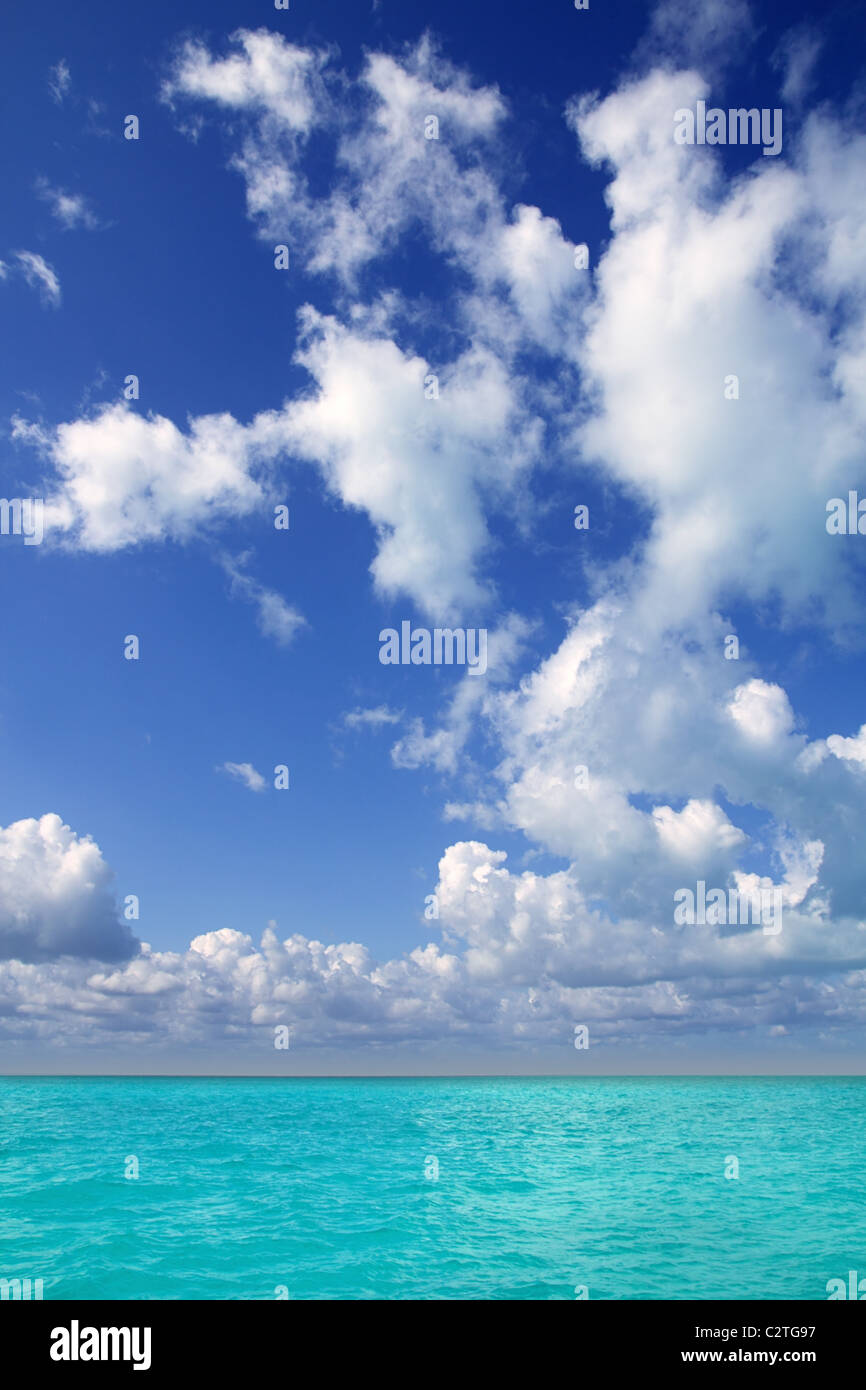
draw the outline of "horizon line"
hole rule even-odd
[[[274,1075],[270,1073],[146,1072],[0,1072],[0,1080],[16,1079],[197,1079],[294,1081],[299,1080],[421,1080],[444,1079],[464,1080],[477,1079],[523,1080],[564,1079],[572,1080],[635,1079],[866,1079],[866,1070],[853,1072],[674,1072],[571,1073],[549,1072],[527,1073],[488,1072],[374,1073],[299,1073],[287,1075]]]

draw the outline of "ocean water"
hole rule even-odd
[[[866,1277],[866,1078],[624,1078],[328,1079],[0,1078],[0,1277],[43,1278],[44,1299],[271,1299],[282,1295],[297,1299],[573,1299],[581,1286],[591,1299],[825,1299],[827,1281],[854,1269]]]

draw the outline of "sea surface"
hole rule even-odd
[[[0,1278],[43,1278],[44,1299],[573,1299],[585,1291],[590,1299],[827,1299],[826,1281],[866,1269],[866,1078],[622,1078],[316,1079],[27,1078],[0,1078]]]

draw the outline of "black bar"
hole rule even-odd
[[[449,1379],[491,1356],[516,1357],[513,1366],[536,1361],[535,1382],[557,1374],[580,1380],[590,1373],[637,1373],[646,1378],[678,1370],[700,1374],[711,1364],[729,1372],[806,1367],[826,1381],[828,1374],[847,1372],[860,1361],[864,1328],[863,1313],[831,1301],[669,1301],[663,1302],[591,1301],[525,1303],[513,1302],[458,1303],[395,1301],[391,1303],[286,1301],[183,1302],[59,1301],[0,1303],[0,1326],[6,1367],[49,1373],[52,1383],[82,1376],[145,1374],[161,1385],[165,1376],[190,1372],[212,1374],[223,1384],[234,1374],[248,1379],[252,1370],[306,1380],[332,1374],[345,1357],[346,1369],[376,1380],[383,1378],[399,1344],[386,1340],[395,1333],[422,1337],[424,1380],[440,1361]],[[51,1348],[67,1353],[104,1347],[87,1332],[91,1329],[129,1329],[129,1338],[117,1336],[116,1347],[128,1360],[52,1360]],[[110,1358],[116,1344],[109,1334],[103,1344]]]

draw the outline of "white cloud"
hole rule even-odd
[[[468,614],[474,626],[483,626],[493,594],[491,585],[476,575],[489,541],[484,506],[507,499],[539,450],[540,426],[516,401],[507,370],[489,350],[471,349],[443,368],[439,400],[424,396],[429,365],[382,335],[350,329],[307,308],[301,316],[305,339],[297,358],[315,381],[315,393],[258,416],[246,427],[227,414],[192,418],[185,433],[163,416],[137,414],[124,403],[103,406],[96,414],[44,431],[17,420],[14,437],[38,444],[61,478],[61,488],[46,495],[45,525],[85,550],[109,551],[160,539],[183,540],[232,516],[248,514],[265,500],[264,476],[285,453],[318,466],[328,488],[347,506],[365,511],[375,529],[379,547],[370,569],[377,589],[390,600],[407,595],[440,622]],[[238,591],[259,602],[260,618],[274,635],[294,632],[299,617],[261,590],[254,594],[235,565],[232,577]]]
[[[300,359],[315,379],[319,395],[274,413],[272,438],[317,463],[342,501],[365,509],[380,536],[373,576],[382,594],[431,595],[427,608],[472,606],[491,594],[478,569],[489,541],[484,517],[495,505],[493,456],[504,457],[499,500],[541,457],[541,428],[526,406],[527,385],[513,369],[517,347],[525,336],[583,368],[583,399],[599,403],[578,430],[574,446],[653,510],[640,600],[644,621],[676,623],[707,610],[726,589],[753,600],[779,589],[792,611],[826,601],[826,620],[843,625],[858,618],[843,549],[829,547],[822,522],[828,490],[846,487],[859,458],[866,334],[861,303],[838,298],[856,274],[866,206],[857,178],[863,146],[824,110],[812,117],[790,159],[757,161],[747,174],[724,184],[719,150],[677,146],[672,138],[673,113],[711,92],[698,70],[671,70],[671,56],[715,69],[755,32],[747,5],[705,0],[686,25],[672,3],[655,11],[648,55],[660,64],[643,78],[624,81],[609,97],[571,103],[569,116],[590,162],[611,167],[612,239],[593,277],[575,270],[559,224],[531,206],[508,209],[495,179],[497,146],[507,114],[502,96],[446,62],[427,38],[401,58],[371,53],[358,82],[328,66],[328,56],[293,46],[277,34],[239,31],[226,58],[193,43],[181,51],[165,91],[171,100],[212,104],[245,115],[237,166],[246,180],[249,207],[264,236],[296,236],[311,252],[303,269],[335,272],[349,290],[363,265],[388,253],[409,225],[421,224],[432,249],[460,268],[472,287],[454,298],[456,320],[476,341],[451,367],[427,362],[399,347],[387,313],[354,303],[351,328],[306,310],[307,343]],[[330,194],[312,199],[303,173],[304,139],[318,122],[334,149]],[[413,419],[414,395],[429,368],[447,387],[427,419]],[[481,418],[454,418],[461,388],[481,397]],[[348,421],[362,394],[374,423]],[[739,400],[725,400],[723,385],[732,372],[740,380]],[[431,506],[420,501],[433,468],[438,482]],[[440,139],[425,140],[425,122],[436,115]],[[363,93],[359,111],[347,97]]]
[[[48,450],[65,483],[46,520],[88,549],[110,549],[148,539],[181,538],[223,513],[195,436],[206,428],[220,453],[237,459],[233,494],[247,511],[253,462],[289,454],[314,463],[344,505],[364,510],[377,534],[377,551],[371,569],[377,590],[386,598],[410,597],[438,620],[471,619],[481,626],[495,593],[482,574],[490,541],[485,515],[513,503],[530,469],[541,458],[543,426],[511,364],[523,332],[537,342],[556,331],[561,345],[587,287],[556,222],[523,205],[510,216],[483,160],[505,116],[505,105],[495,88],[477,88],[425,39],[402,59],[371,53],[355,90],[364,100],[350,119],[345,75],[326,74],[328,55],[301,49],[264,30],[235,34],[229,54],[219,58],[193,42],[180,50],[163,93],[170,102],[207,102],[244,115],[247,123],[236,162],[247,182],[248,202],[264,233],[285,238],[294,226],[315,254],[307,269],[336,271],[348,286],[361,265],[385,252],[418,218],[427,225],[438,252],[461,262],[479,289],[457,306],[473,345],[436,364],[398,345],[393,321],[402,306],[386,295],[378,305],[351,305],[345,324],[306,308],[302,314],[303,345],[297,360],[310,373],[314,392],[244,426],[225,416],[190,421],[188,436],[160,418],[147,421],[113,406],[91,420],[61,425]],[[308,194],[300,162],[305,139],[317,123],[325,125],[334,147],[335,174],[330,195],[314,200]],[[88,459],[104,445],[131,462],[110,475]],[[170,479],[179,472],[190,476],[180,498],[171,496]],[[431,114],[440,122],[439,141],[425,139],[425,123]],[[424,386],[432,372],[439,378],[439,399],[427,399]],[[511,307],[491,310],[504,285]]]
[[[258,437],[318,465],[329,488],[348,506],[366,511],[378,535],[378,551],[370,569],[377,589],[386,599],[409,594],[423,610],[441,619],[482,610],[491,600],[490,586],[477,578],[478,562],[488,542],[482,498],[505,494],[529,462],[538,438],[538,426],[521,411],[502,364],[488,351],[471,349],[442,371],[438,400],[425,397],[425,380],[433,368],[421,358],[404,352],[390,339],[348,329],[335,320],[308,310],[303,314],[304,344],[297,357],[316,383],[316,392],[257,422]]]
[[[136,942],[120,919],[111,889],[112,875],[93,839],[78,836],[55,814],[47,814],[38,819],[23,819],[0,829],[0,958],[36,962],[66,955],[105,960],[126,959],[136,951]]]
[[[759,157],[745,173],[725,182],[720,150],[676,145],[671,136],[674,111],[711,95],[708,83],[696,72],[655,71],[600,101],[574,104],[570,116],[588,158],[613,170],[607,193],[614,235],[596,271],[597,294],[590,330],[577,351],[598,408],[578,434],[583,450],[653,511],[643,559],[641,610],[645,623],[676,626],[730,594],[754,602],[779,593],[787,617],[818,616],[834,627],[861,621],[847,556],[827,542],[825,503],[856,475],[862,424],[863,300],[841,290],[856,283],[866,220],[866,198],[851,178],[866,145],[824,110],[809,117],[804,134],[779,161]],[[738,378],[739,399],[724,395],[728,377]]]
[[[531,630],[531,624],[516,614],[507,614],[497,628],[488,632],[487,642],[488,662],[486,673],[481,677],[466,672],[453,693],[439,727],[429,731],[421,718],[411,720],[406,732],[392,747],[391,756],[395,767],[416,768],[426,764],[444,773],[455,773],[459,767],[466,768],[465,746],[478,716],[489,712],[498,689],[508,683]]]
[[[647,60],[669,63],[673,57],[683,66],[694,65],[720,73],[747,50],[756,36],[757,28],[748,0],[699,0],[685,8],[676,0],[662,0],[652,8],[648,33],[638,51]]]
[[[349,116],[345,105],[346,79],[336,72],[331,79],[337,101],[331,100],[323,78],[326,55],[295,48],[272,33],[240,31],[234,38],[236,51],[227,58],[214,57],[201,48],[183,52],[166,91],[170,98],[204,99],[246,110],[254,120],[234,164],[246,181],[248,210],[266,236],[289,231],[305,249],[304,260],[310,270],[333,270],[350,284],[364,264],[388,251],[415,216],[434,217],[434,235],[443,251],[459,242],[468,248],[471,229],[480,230],[495,189],[472,152],[476,143],[491,139],[505,110],[497,90],[472,87],[466,75],[442,59],[429,39],[423,39],[401,62],[387,54],[371,53],[356,89],[360,111]],[[304,139],[315,124],[324,125],[335,145],[335,180],[330,196],[313,200],[299,165]],[[439,140],[425,139],[425,123],[430,115],[440,122]]]
[[[99,221],[83,195],[70,193],[51,185],[43,178],[37,182],[38,197],[49,204],[52,215],[67,231],[79,227],[91,230],[99,227]]]
[[[104,406],[93,415],[43,431],[16,420],[13,436],[39,445],[61,479],[59,490],[46,492],[45,529],[68,533],[69,539],[83,549],[107,552],[160,539],[186,540],[197,530],[238,515],[247,515],[264,501],[263,489],[250,471],[257,458],[247,431],[228,414],[197,417],[184,435],[170,420],[158,415],[140,416],[123,403]]]
[[[250,790],[256,792],[263,792],[267,787],[266,779],[255,768],[252,764],[248,763],[225,762],[216,770],[225,772],[235,779],[239,781]]]
[[[568,1044],[574,1020],[592,1023],[595,1041],[633,1036],[661,1040],[709,1026],[729,1031],[791,1024],[851,1029],[866,1019],[862,990],[866,935],[856,923],[840,921],[834,934],[815,933],[810,918],[788,906],[783,933],[769,938],[757,928],[728,935],[716,928],[671,930],[668,922],[646,916],[612,922],[586,902],[573,871],[546,875],[509,873],[504,854],[476,841],[453,844],[441,859],[436,892],[446,943],[431,943],[381,964],[361,945],[350,941],[330,946],[296,933],[281,940],[272,922],[257,947],[248,933],[225,927],[196,936],[185,950],[154,952],[147,944],[130,964],[109,970],[65,959],[34,965],[11,960],[0,966],[0,1031],[6,1041],[50,1038],[53,1045],[123,1048],[148,1043],[272,1048],[274,1025],[289,1024],[302,1047],[447,1039],[515,1046],[541,1042]],[[828,966],[841,973],[832,987],[819,979]],[[728,982],[719,993],[707,990],[707,976]],[[809,877],[819,857],[811,851]]]
[[[448,847],[436,890],[444,939],[380,965],[357,942],[328,946],[302,936],[253,938],[228,927],[110,973],[9,966],[4,977],[13,1029],[86,1015],[114,1028],[200,1038],[299,1020],[309,1040],[558,1037],[572,1018],[592,1019],[615,1036],[665,1036],[696,1028],[788,1030],[813,1022],[844,1026],[865,1020],[866,936],[862,915],[863,733],[807,742],[784,687],[760,676],[760,652],[724,660],[732,601],[779,605],[785,624],[803,615],[834,630],[861,620],[846,551],[825,534],[825,502],[859,476],[866,408],[866,297],[859,290],[866,224],[862,171],[866,142],[826,109],[812,115],[778,161],[761,158],[729,180],[719,150],[675,145],[673,112],[711,94],[705,71],[752,32],[745,8],[711,0],[678,37],[666,4],[644,54],[675,45],[693,67],[660,66],[568,111],[586,159],[609,173],[610,236],[591,276],[575,272],[561,225],[529,205],[509,209],[495,178],[506,105],[495,88],[476,88],[425,43],[402,59],[370,54],[361,81],[366,104],[341,109],[326,96],[326,61],[265,33],[238,35],[227,59],[187,46],[166,89],[171,99],[212,102],[242,128],[236,160],[259,231],[311,247],[304,269],[336,276],[340,316],[304,308],[299,364],[309,372],[310,391],[244,426],[225,415],[190,421],[187,432],[114,406],[41,438],[61,481],[48,509],[55,525],[92,550],[187,534],[261,504],[266,470],[285,454],[316,466],[335,498],[368,516],[378,545],[370,572],[382,598],[409,597],[430,614],[492,612],[489,675],[457,683],[438,725],[410,717],[390,755],[398,767],[431,767],[468,785],[444,814],[514,831],[568,865],[554,873],[511,873],[502,850],[470,840]],[[574,458],[643,506],[649,530],[625,538],[626,561],[588,574],[590,597],[567,617],[561,643],[518,681],[528,623],[499,615],[487,565],[492,511],[513,502],[544,453],[537,399],[516,363],[528,343],[556,354],[544,411]],[[472,339],[438,364],[412,349],[412,314],[394,293],[364,305],[357,289],[365,266],[388,253],[410,226],[462,281],[453,301],[455,331]],[[782,933],[673,930],[673,892],[700,877],[723,887],[778,886],[787,909]],[[304,142],[318,122],[334,150],[334,179],[325,198],[313,200],[303,173]],[[344,717],[349,728],[393,723],[388,705]],[[482,769],[466,753],[480,730],[492,765]],[[241,595],[259,603],[262,592],[233,560]],[[558,375],[578,366],[583,386],[577,404]],[[250,764],[224,765],[249,786],[264,781]],[[426,115],[439,117],[440,141],[423,138]],[[423,394],[429,372],[439,376],[438,400]],[[728,374],[738,377],[739,398],[725,399]],[[349,91],[341,73],[327,91]]]
[[[462,803],[447,801],[443,808],[443,819],[447,822],[457,821],[470,822],[483,829],[490,830],[497,825],[497,817],[490,807],[483,802]]]
[[[71,88],[71,74],[66,60],[61,58],[56,65],[49,70],[48,84],[53,98],[60,105]]]
[[[360,728],[378,728],[399,723],[403,716],[403,711],[394,711],[384,704],[376,707],[364,709],[360,708],[344,714],[343,722],[346,727],[355,729]]]
[[[288,646],[300,629],[306,626],[306,621],[300,612],[275,591],[262,585],[246,573],[247,554],[235,558],[225,555],[219,560],[231,581],[231,594],[253,604],[256,608],[258,625],[261,632],[281,646]]]
[[[55,271],[39,254],[27,251],[20,251],[15,253],[18,269],[30,286],[38,290],[43,303],[49,307],[58,307],[61,301],[61,291],[59,279]]]
[[[171,77],[163,84],[163,97],[170,102],[181,96],[208,99],[228,108],[249,110],[265,114],[290,131],[305,133],[313,126],[317,108],[316,74],[325,57],[291,43],[278,34],[263,29],[255,32],[240,30],[231,38],[236,51],[223,59],[213,59],[203,44],[193,41],[186,42],[177,56]]]
[[[221,60],[198,48],[174,94],[237,105],[266,123],[254,126],[240,157],[252,213],[269,236],[297,224],[316,254],[308,269],[335,269],[349,286],[361,265],[387,252],[412,218],[421,218],[434,247],[456,260],[475,283],[459,310],[498,350],[475,362],[502,396],[488,425],[492,447],[517,435],[523,389],[506,363],[521,331],[579,363],[602,408],[580,432],[579,445],[654,507],[642,604],[645,615],[685,616],[713,603],[709,585],[743,589],[750,598],[778,586],[794,608],[834,594],[833,622],[853,617],[850,591],[838,601],[845,564],[840,550],[829,551],[821,521],[828,485],[841,486],[856,462],[858,341],[837,362],[841,401],[825,395],[832,330],[794,294],[767,290],[783,240],[789,254],[807,212],[824,204],[827,257],[807,246],[806,275],[850,281],[857,226],[862,226],[862,198],[841,206],[824,173],[832,120],[816,116],[807,132],[799,167],[762,162],[725,192],[715,151],[679,147],[672,141],[672,112],[709,91],[697,72],[656,71],[599,102],[573,105],[571,116],[589,159],[615,166],[609,191],[615,235],[597,273],[598,297],[582,339],[590,277],[573,270],[572,249],[556,222],[532,207],[507,208],[475,146],[500,130],[506,110],[496,89],[476,89],[425,41],[402,61],[372,54],[361,80],[373,102],[359,121],[343,128],[332,106],[321,114],[336,138],[338,176],[331,197],[314,205],[301,188],[298,146],[274,146],[272,120],[306,132],[313,108],[289,117],[270,75],[285,62],[302,71],[281,38],[259,34],[253,62],[250,35],[237,37],[238,53]],[[486,592],[476,568],[488,540],[479,501],[490,468],[458,455],[455,485],[426,513],[413,494],[427,484],[435,441],[425,423],[401,447],[399,420],[412,435],[405,392],[436,366],[309,312],[303,361],[320,385],[319,398],[288,409],[278,421],[301,455],[315,459],[342,500],[365,508],[381,535],[373,576],[383,593],[407,592],[420,601],[420,574],[435,605],[472,605]],[[730,50],[750,28],[747,9],[709,4],[679,46],[691,60],[707,60],[707,43]],[[360,394],[374,390],[382,414],[399,422],[383,442],[383,428],[354,431],[345,418]],[[530,417],[524,416],[522,435],[511,479],[539,457]],[[859,153],[835,132],[836,165],[853,169]],[[424,141],[424,119],[437,111],[449,141]],[[656,18],[656,39],[670,47],[674,40],[670,6]],[[722,385],[734,367],[741,384],[740,400],[725,400]],[[506,284],[514,317],[508,318],[493,291]],[[455,387],[472,368],[465,358],[452,369]],[[322,77],[325,64],[311,59],[302,72]],[[368,461],[374,450],[385,456],[374,470]]]
[[[667,853],[677,860],[698,865],[705,865],[713,860],[720,851],[724,852],[746,843],[746,837],[740,829],[732,824],[720,808],[709,801],[693,799],[678,813],[666,806],[656,807],[652,812],[661,845]]]
[[[520,319],[526,328],[545,349],[569,352],[569,335],[574,335],[576,316],[589,296],[589,274],[575,266],[575,246],[564,240],[560,225],[555,219],[543,216],[538,207],[518,205],[490,249],[490,270],[507,284]]]
[[[759,679],[753,679],[736,688],[728,708],[730,715],[745,737],[759,744],[767,744],[775,742],[791,733],[793,726],[793,713],[786,693],[782,688]]]
[[[814,69],[822,49],[821,35],[807,26],[802,26],[787,33],[781,41],[773,58],[774,67],[782,71],[783,79],[780,94],[782,102],[789,106],[797,106],[803,102],[813,83]]]
[[[183,51],[166,90],[172,99],[207,100],[245,110],[251,120],[233,165],[245,179],[248,212],[267,239],[291,237],[300,249],[300,266],[309,272],[334,272],[345,286],[352,289],[362,268],[392,251],[402,234],[420,219],[436,252],[456,259],[488,288],[499,276],[512,286],[536,332],[551,309],[554,288],[580,284],[555,220],[539,218],[536,209],[519,208],[511,225],[497,185],[487,168],[507,109],[497,88],[474,86],[468,74],[446,60],[428,35],[399,59],[387,53],[370,53],[359,79],[328,68],[325,54],[295,49],[276,34],[240,32],[234,36],[235,53],[221,59],[200,47]],[[329,194],[313,199],[303,167],[304,139],[314,125],[322,126],[334,159]],[[288,65],[294,74],[292,84],[274,83],[272,73]],[[288,91],[303,110],[287,116],[283,106]]]
[[[860,729],[857,735],[853,737],[845,737],[837,735],[832,735],[827,738],[826,745],[835,757],[844,761],[856,763],[866,767],[866,723]]]

